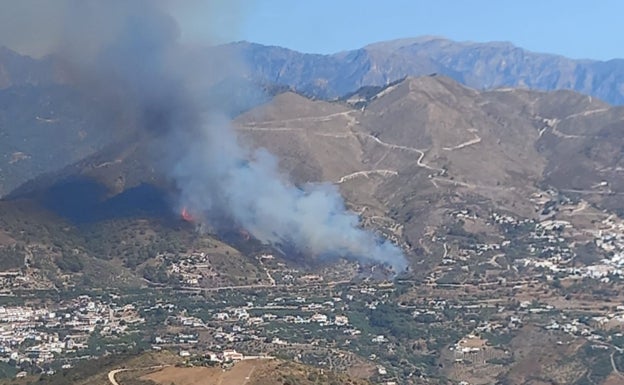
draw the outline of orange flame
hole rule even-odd
[[[183,207],[181,211],[181,215],[182,219],[188,222],[194,222],[195,219],[194,218],[192,214],[190,214],[186,207]]]

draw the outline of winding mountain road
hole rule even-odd
[[[558,129],[559,124],[563,121],[577,117],[583,117],[604,112],[609,111],[609,108],[600,108],[598,109],[590,110],[572,114],[565,117],[561,119],[552,118],[552,119],[543,118],[539,117],[546,123],[546,127],[551,128],[552,133],[556,136],[565,139],[576,139],[588,137],[585,135],[581,135],[567,134],[560,131]],[[540,130],[540,138],[545,130],[544,129]]]
[[[109,382],[113,385],[121,385],[116,381],[115,376],[115,375],[121,372],[127,371],[130,369],[116,369],[109,372],[108,373],[108,378]]]
[[[427,150],[423,150],[411,147],[404,146],[388,143],[381,140],[374,135],[358,132],[356,134],[372,140],[376,143],[387,148],[396,150],[400,150],[417,153],[419,157],[416,161],[418,166],[424,168],[438,172],[444,172],[443,169],[431,166],[423,162]]]
[[[398,175],[398,172],[393,170],[378,169],[376,170],[359,171],[344,176],[339,179],[336,183],[341,184],[345,182],[359,177],[363,177],[368,178],[370,175],[377,174],[384,176],[394,176]]]
[[[349,110],[347,111],[338,112],[325,115],[294,118],[286,119],[270,120],[266,120],[258,122],[253,122],[245,123],[245,127],[255,127],[259,125],[281,123],[303,122],[308,121],[328,121],[333,118],[338,116],[342,116],[347,118],[351,122],[355,122],[355,118],[351,115],[354,111]]]

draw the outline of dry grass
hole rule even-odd
[[[170,385],[173,381],[177,385],[243,385],[247,383],[256,369],[266,365],[266,362],[252,360],[239,362],[229,370],[224,370],[220,368],[196,367],[188,368],[168,367],[142,377],[142,379],[150,380],[162,385]]]
[[[303,385],[334,383],[357,385],[370,384],[365,380],[352,378],[345,375],[331,372],[298,364],[276,360],[251,360],[239,362],[227,371],[220,368],[195,367],[191,368],[168,367],[142,376],[141,380],[149,380],[161,385],[169,385],[173,382],[177,385],[274,385],[292,383]]]

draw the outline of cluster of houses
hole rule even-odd
[[[0,360],[18,365],[27,362],[39,365],[50,362],[58,355],[76,352],[87,347],[86,342],[98,327],[100,334],[124,334],[130,325],[145,322],[138,314],[133,305],[117,306],[85,295],[60,304],[53,308],[46,306],[39,307],[33,306],[0,306]]]
[[[603,282],[609,282],[615,278],[624,278],[624,221],[614,215],[610,215],[598,223],[594,223],[595,228],[577,230],[569,221],[550,219],[546,219],[536,224],[535,230],[531,235],[531,239],[535,241],[529,247],[530,256],[517,260],[518,266],[539,268],[552,274],[556,274],[563,277],[576,278],[586,278],[597,279]],[[579,233],[592,238],[584,241],[593,243],[597,251],[602,257],[596,262],[584,265],[574,264],[577,254],[568,246],[574,242],[574,237],[568,235]]]
[[[602,331],[611,330],[621,331],[624,327],[624,306],[618,306],[613,310],[600,315],[594,315],[583,319],[566,317],[562,314],[559,318],[552,317],[550,321],[543,328],[549,330],[561,331],[570,335],[584,337],[589,340],[600,341],[605,341]]]
[[[607,282],[615,278],[624,278],[624,222],[619,217],[591,208],[589,204],[583,201],[575,202],[552,191],[533,194],[530,198],[535,205],[538,219],[518,218],[513,215],[493,211],[485,224],[490,226],[497,225],[505,229],[522,228],[526,232],[526,253],[519,258],[514,256],[513,264],[516,269],[531,269],[561,278],[586,278],[597,279]],[[493,256],[489,264],[497,268],[496,257],[504,256],[512,239],[508,237],[500,242],[479,244],[475,243],[444,255],[441,265],[446,266],[462,262],[469,271],[468,260],[481,256]],[[588,243],[593,243],[601,257],[598,261],[584,265],[577,263],[579,255],[572,245]],[[602,219],[592,221],[588,228],[575,228],[570,219],[580,213]],[[468,209],[451,211],[450,215],[459,220],[478,220],[479,216]],[[432,280],[437,279],[438,274],[432,274]]]
[[[227,306],[226,300],[221,303],[226,306],[214,310],[209,317],[200,317],[188,314],[187,309],[180,309],[174,304],[156,304],[144,309],[144,313],[163,312],[168,316],[165,324],[173,327],[156,336],[152,341],[154,350],[171,349],[181,349],[183,355],[189,354],[194,357],[207,348],[218,347],[217,351],[225,352],[225,356],[211,361],[229,362],[227,349],[232,349],[238,343],[246,341],[259,341],[276,345],[290,345],[288,334],[268,335],[264,332],[266,326],[270,324],[279,328],[279,324],[288,325],[317,325],[323,328],[332,328],[337,331],[350,336],[360,335],[361,331],[352,327],[348,317],[343,311],[347,306],[346,302],[354,299],[354,294],[345,294],[344,299],[339,296],[330,297],[318,302],[311,302],[308,298],[301,296],[267,298],[265,303],[248,302],[243,306]],[[366,289],[364,293],[371,295],[376,290]],[[200,343],[199,333],[209,330],[208,334],[204,333]]]
[[[199,286],[202,280],[215,277],[217,273],[210,263],[209,258],[205,253],[201,252],[202,253],[195,253],[184,256],[178,260],[170,261],[167,271],[167,275],[179,277],[183,284],[189,286]]]
[[[213,315],[213,319],[217,321],[243,321],[247,325],[252,326],[274,321],[297,324],[316,323],[322,326],[329,326],[333,325],[340,326],[347,326],[349,323],[348,317],[344,315],[336,315],[331,317],[326,314],[316,312],[308,316],[300,314],[292,315],[283,315],[279,316],[268,312],[255,316],[250,315],[247,308],[235,308],[228,312],[218,312]],[[309,311],[317,306],[302,306],[297,310],[305,311]],[[323,307],[319,305],[319,309]]]

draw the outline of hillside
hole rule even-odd
[[[349,207],[360,214],[366,226],[379,230],[402,245],[412,257],[421,252],[413,246],[421,243],[426,230],[444,225],[447,213],[461,206],[469,205],[484,212],[499,208],[530,219],[536,215],[530,195],[552,188],[608,210],[620,210],[624,182],[621,177],[621,123],[624,118],[624,108],[610,106],[596,99],[567,91],[545,93],[525,90],[479,91],[465,87],[447,77],[429,76],[406,79],[376,93],[364,96],[356,94],[344,102],[329,102],[309,99],[291,92],[279,94],[270,102],[240,115],[233,123],[242,141],[250,146],[266,148],[277,156],[281,168],[298,184],[327,181],[338,185]],[[57,214],[74,221],[117,220],[138,215],[171,216],[170,197],[173,187],[150,163],[150,141],[143,140],[116,145],[112,151],[104,150],[57,173],[36,180],[15,191],[13,197],[30,197]]]
[[[29,86],[48,86],[62,82],[63,77],[57,67],[49,57],[41,59],[35,59],[27,56],[21,55],[5,47],[0,47],[0,89],[5,89],[10,87],[31,85]]]
[[[364,216],[396,229],[403,228],[395,234],[413,245],[420,238],[425,227],[439,222],[442,213],[454,206],[454,202],[479,202],[483,208],[498,207],[529,217],[533,215],[532,205],[527,198],[531,193],[550,187],[578,195],[599,206],[616,210],[622,178],[618,175],[620,140],[615,133],[621,131],[624,108],[609,106],[598,100],[567,91],[549,93],[521,90],[504,90],[481,92],[463,86],[448,78],[436,76],[407,79],[387,88],[366,100],[354,95],[344,104],[311,101],[292,93],[282,94],[267,105],[240,116],[235,122],[238,130],[250,143],[267,148],[279,156],[283,167],[299,181],[331,181],[339,185],[349,204]],[[610,187],[610,194],[595,187],[601,182]],[[355,109],[349,103],[365,107]]]
[[[365,385],[371,382],[335,373],[304,365],[278,360],[251,360],[239,362],[226,369],[216,366],[201,366],[187,365],[186,360],[168,351],[156,353],[152,352],[139,354],[134,356],[128,355],[101,358],[72,369],[65,369],[54,375],[12,380],[0,380],[2,384],[20,385],[34,380],[43,385],[80,385],[84,384],[107,385],[111,383],[111,378],[121,384],[154,385],[169,385],[173,383],[180,385],[239,385],[243,383],[253,385],[284,385],[289,384],[312,385],[331,385],[335,384],[356,385]]]
[[[106,109],[102,109],[97,100],[64,85],[34,85],[26,84],[0,89],[0,196],[4,196],[18,186],[32,178],[57,171],[99,151],[116,141],[123,140],[126,135],[132,135],[133,130],[109,115]]]

